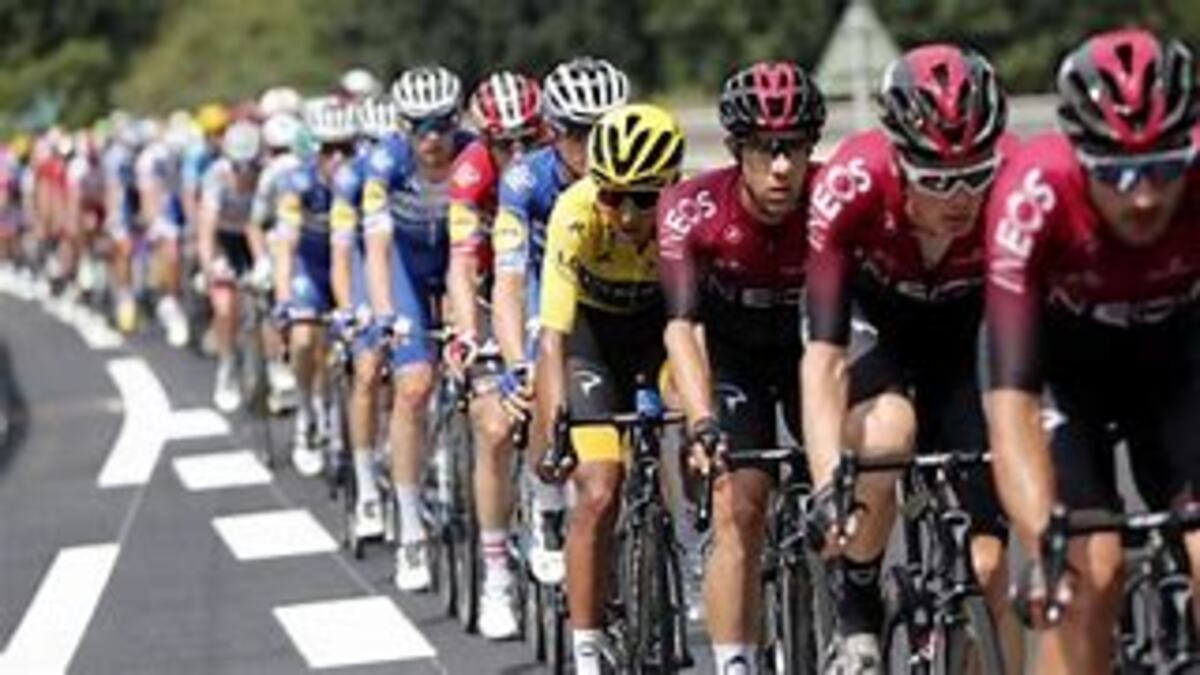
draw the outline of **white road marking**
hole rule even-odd
[[[272,611],[304,658],[310,668],[319,669],[395,661],[433,658],[436,654],[435,649],[389,598],[381,596],[310,603],[277,607]]]
[[[333,538],[306,509],[290,509],[220,517],[213,519],[213,526],[237,559],[244,561],[333,552],[339,547]]]
[[[264,484],[271,482],[271,475],[259,461],[251,450],[239,450],[176,458],[173,463],[174,468],[185,488],[191,491],[201,491]]]
[[[172,412],[166,393],[158,379],[145,361],[139,358],[123,358],[109,361],[107,367],[124,403],[125,415],[116,441],[98,478],[100,488],[124,487],[145,484],[149,479],[166,442],[170,440],[222,435],[230,433],[228,422],[214,411],[205,409],[187,410]]]
[[[65,673],[82,639],[112,572],[119,550],[118,544],[100,544],[60,549],[42,581],[28,610],[14,633],[0,662],[0,673],[17,675],[31,673]]]

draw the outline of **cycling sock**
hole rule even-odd
[[[379,496],[373,473],[373,464],[370,449],[358,449],[353,452],[353,459],[357,492],[357,499],[359,503],[378,500]]]
[[[418,485],[407,485],[397,484],[395,488],[396,498],[399,514],[400,530],[400,544],[409,544],[424,541],[426,537],[425,529],[421,516],[420,491]]]
[[[758,671],[755,650],[751,644],[729,643],[727,644],[714,644],[713,649],[715,672],[719,675],[756,675]]]
[[[327,433],[329,430],[329,411],[325,397],[320,394],[313,394],[311,398],[312,412],[314,422],[317,429],[320,433]]]
[[[880,586],[880,571],[884,555],[880,555],[868,561],[857,561],[844,556],[840,560],[841,592],[838,599],[838,614],[842,624],[842,634],[847,635],[862,633],[878,634],[882,627],[884,610]]]
[[[572,633],[573,643],[573,659],[575,667],[575,675],[601,675],[602,669],[602,648],[603,632],[598,629],[574,629]]]
[[[481,530],[480,535],[481,550],[484,564],[484,573],[485,585],[507,585],[509,577],[507,550],[508,533],[504,530]]]

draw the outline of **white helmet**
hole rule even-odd
[[[260,115],[265,119],[280,114],[300,115],[303,100],[299,93],[292,87],[280,86],[268,89],[261,95],[258,106]]]
[[[261,136],[258,126],[251,122],[245,121],[238,121],[228,127],[224,133],[222,140],[222,153],[231,161],[238,164],[247,164],[258,158],[261,147]]]
[[[421,66],[404,71],[392,85],[391,93],[399,109],[400,114],[411,120],[450,115],[458,111],[461,101],[461,79],[449,70],[440,66]]]
[[[352,142],[358,134],[357,118],[354,107],[345,103],[336,97],[322,97],[308,100],[304,107],[304,122],[310,131],[315,141],[320,144],[335,144]]]
[[[626,103],[629,95],[629,80],[624,73],[606,60],[587,57],[581,57],[560,64],[545,77],[543,85],[543,110],[548,119],[559,124],[591,125],[603,114]]]
[[[382,87],[378,79],[369,71],[361,67],[355,67],[346,71],[339,80],[338,87],[341,93],[352,100],[358,100],[378,96],[382,91]]]
[[[294,114],[284,113],[276,113],[267,118],[263,125],[262,131],[263,141],[267,148],[274,151],[291,150],[300,132],[302,124]]]
[[[374,99],[363,101],[357,106],[357,111],[360,131],[367,136],[378,139],[400,128],[400,117],[398,107],[395,101]]]

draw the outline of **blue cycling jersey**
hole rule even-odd
[[[135,168],[135,151],[125,143],[113,142],[104,152],[101,160],[106,184],[112,186],[117,190],[118,202],[108,215],[111,224],[123,227],[130,227],[134,225],[138,216],[139,206],[139,198],[137,190]]]
[[[555,148],[548,146],[537,150],[517,160],[504,171],[499,187],[498,211],[493,238],[497,270],[539,275],[544,248],[546,225],[557,198],[575,179]]]

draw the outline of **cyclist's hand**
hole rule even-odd
[[[499,383],[499,389],[502,406],[512,422],[518,424],[526,423],[529,419],[532,406],[533,394],[530,372],[531,368],[527,362],[521,362],[506,370],[501,376]]]
[[[1074,593],[1074,572],[1067,566],[1055,581],[1048,579],[1046,568],[1039,560],[1026,565],[1018,580],[1013,583],[1009,590],[1010,598],[1019,617],[1025,625],[1035,629],[1042,629],[1054,626],[1062,620],[1063,615],[1071,603]]]
[[[689,434],[690,442],[689,465],[692,470],[706,476],[715,470],[723,470],[722,456],[727,449],[728,445],[727,437],[721,430],[714,417],[705,417],[695,423],[692,427]]]
[[[286,330],[295,320],[297,307],[294,302],[289,300],[276,302],[271,309],[270,316],[272,322],[281,331]]]
[[[479,348],[473,335],[456,333],[446,345],[444,352],[444,359],[453,376],[458,379],[463,379],[468,369],[477,357]]]
[[[547,449],[536,465],[536,470],[539,477],[543,482],[551,484],[560,484],[566,481],[578,464],[578,457],[572,444],[568,419],[569,414],[565,408],[560,408],[556,413],[549,440]]]
[[[356,326],[354,314],[348,310],[343,310],[339,309],[332,312],[330,316],[330,321],[329,332],[335,339],[349,341],[352,337]]]
[[[805,515],[805,531],[810,548],[826,557],[838,554],[852,539],[858,530],[860,518],[860,505],[852,504],[848,510],[838,504],[838,496],[831,482],[815,491],[809,499]]]
[[[249,284],[255,289],[264,292],[269,291],[273,286],[273,271],[270,258],[264,255],[255,260],[254,264],[248,275]]]

